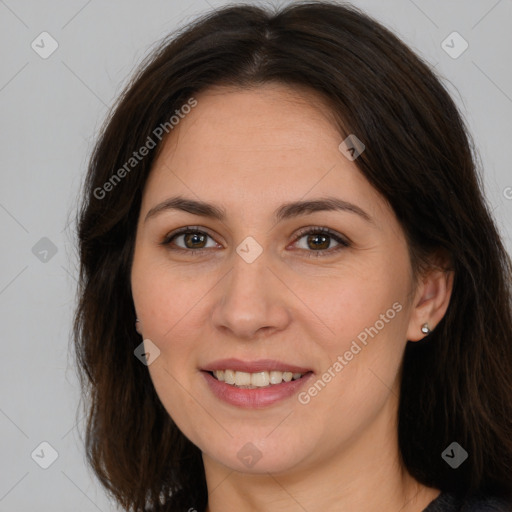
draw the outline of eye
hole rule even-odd
[[[299,247],[301,251],[308,253],[307,257],[316,257],[329,255],[351,246],[350,242],[337,233],[323,227],[316,227],[314,228],[305,228],[298,233],[295,239],[294,244],[304,238],[305,240],[305,247]],[[160,245],[169,247],[172,251],[184,252],[191,254],[201,254],[204,250],[217,246],[212,237],[206,232],[201,230],[197,227],[191,226],[187,226],[171,233],[166,236]],[[208,237],[212,240],[212,244],[208,246]],[[333,241],[338,245],[333,248],[331,246]],[[175,242],[180,240],[180,244]]]
[[[217,246],[215,244],[208,246],[206,244],[208,238],[212,238],[205,232],[200,230],[196,227],[191,226],[187,226],[167,235],[161,243],[161,245],[166,246],[176,245],[176,240],[181,240],[182,246],[178,244],[177,247],[171,247],[172,250],[181,251],[191,253],[198,253],[207,248]]]
[[[327,228],[321,227],[317,227],[313,228],[306,228],[300,231],[295,240],[296,243],[305,237],[305,247],[299,248],[308,252],[308,257],[316,257],[329,255],[350,246],[349,241],[345,239],[340,235]],[[331,249],[331,243],[334,240],[338,245]]]

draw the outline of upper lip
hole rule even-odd
[[[208,364],[201,368],[202,370],[207,371],[229,370],[253,373],[265,371],[275,371],[299,373],[303,374],[312,371],[311,369],[275,360],[265,359],[250,361],[244,361],[233,358],[217,360]]]

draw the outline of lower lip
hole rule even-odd
[[[252,389],[240,388],[227,384],[218,380],[208,372],[201,371],[210,389],[217,398],[232,405],[245,408],[262,408],[273,404],[294,395],[312,377],[313,373],[311,372],[298,379],[262,388],[256,388]]]

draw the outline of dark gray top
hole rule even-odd
[[[504,501],[501,499],[493,497],[484,497],[468,499],[463,499],[452,493],[442,492],[439,496],[426,507],[423,512],[512,512],[512,503]]]

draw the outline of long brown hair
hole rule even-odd
[[[179,34],[168,37],[142,64],[108,117],[91,157],[77,220],[80,264],[79,299],[74,325],[74,341],[87,420],[85,445],[88,461],[109,493],[128,511],[206,509],[207,491],[201,452],[176,427],[155,393],[147,368],[133,354],[141,339],[134,329],[135,315],[130,286],[130,271],[142,192],[161,142],[118,180],[113,178],[132,156],[172,114],[200,91],[219,84],[253,87],[269,81],[305,87],[324,95],[339,123],[340,141],[353,132],[367,147],[355,162],[362,174],[391,205],[408,239],[413,268],[416,273],[436,250],[448,254],[455,277],[451,301],[444,318],[424,343],[408,343],[404,354],[399,412],[399,447],[404,466],[419,482],[447,491],[512,495],[512,372],[511,263],[482,194],[482,181],[475,164],[478,158],[464,121],[436,73],[388,30],[354,7],[318,1],[295,3],[275,12],[252,6],[229,6],[203,16]],[[452,469],[440,455],[455,440],[470,456],[458,469]]]

